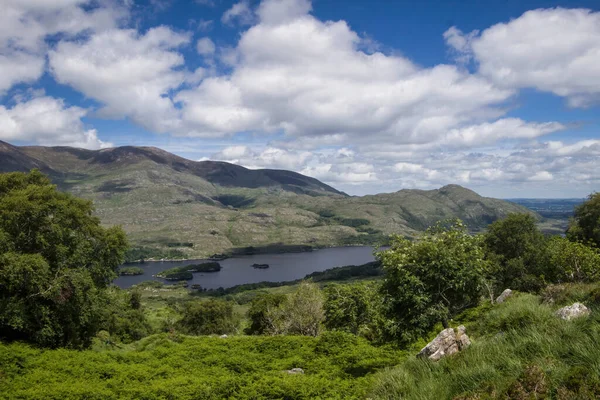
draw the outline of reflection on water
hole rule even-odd
[[[294,280],[302,278],[308,274],[340,266],[365,264],[374,260],[373,247],[344,247],[321,249],[310,252],[296,253],[241,256],[220,261],[222,267],[221,271],[213,273],[194,273],[194,279],[187,282],[191,284],[200,284],[203,288],[214,289],[221,287],[226,288],[241,284],[265,281],[277,282]],[[135,284],[149,280],[166,281],[152,276],[160,272],[170,268],[201,262],[206,260],[190,260],[181,262],[149,262],[141,264],[134,264],[146,270],[144,275],[130,276],[122,276],[116,279],[114,283],[121,288],[127,288]],[[251,266],[255,264],[270,264],[268,269],[258,269]]]

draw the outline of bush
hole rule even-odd
[[[177,324],[183,332],[195,335],[225,334],[236,333],[239,323],[239,319],[233,314],[233,303],[212,299],[204,301],[188,302],[184,306],[182,319]]]
[[[385,271],[385,277],[382,287],[386,316],[389,321],[386,331],[399,342],[408,343],[425,334],[439,321],[447,327],[448,320],[461,311],[478,303],[487,266],[480,238],[469,235],[464,224],[459,221],[454,221],[450,225],[440,224],[427,230],[419,239],[413,242],[398,236],[394,237],[392,247],[378,254]]]
[[[548,244],[549,259],[550,267],[555,271],[553,275],[555,276],[557,282],[592,282],[600,280],[600,254],[597,249],[585,245],[579,242],[572,242],[564,238],[558,237],[553,237]]]
[[[248,313],[251,323],[248,332],[258,334],[263,333],[273,335],[296,335],[317,336],[321,331],[324,318],[323,303],[323,295],[317,285],[311,282],[302,282],[294,293],[287,295],[263,295],[256,298]]]
[[[246,328],[246,333],[252,335],[266,334],[275,331],[275,322],[274,318],[278,314],[276,310],[279,310],[287,300],[287,296],[283,294],[279,294],[263,293],[254,298],[248,311],[247,314],[250,321],[250,326]]]
[[[512,214],[502,220],[496,221],[490,225],[484,236],[484,242],[488,259],[490,259],[496,267],[493,276],[498,291],[508,288],[520,290],[537,292],[545,286],[547,282],[552,282],[556,280],[555,271],[551,268],[548,261],[547,242],[544,236],[537,227],[535,218],[529,214]]]
[[[152,331],[151,327],[141,306],[141,296],[139,292],[135,291],[129,292],[113,287],[106,292],[104,303],[102,309],[102,317],[98,328],[105,331],[110,335],[111,342],[117,342],[130,343],[141,339],[149,335]]]
[[[379,340],[382,338],[383,318],[383,309],[382,298],[379,293],[379,284],[373,283],[357,283],[353,284],[331,284],[325,287],[324,291],[325,295],[324,311],[325,313],[325,325],[328,329],[343,331],[362,336],[370,340]]]

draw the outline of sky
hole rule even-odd
[[[16,145],[56,145],[98,149],[126,145],[155,146],[193,160],[221,160],[253,168],[288,169],[312,176],[354,196],[411,188],[430,189],[449,184],[460,184],[487,196],[506,198],[529,197],[580,198],[600,189],[600,5],[599,1],[485,0],[261,0],[0,0],[0,139]]]

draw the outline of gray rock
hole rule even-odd
[[[228,335],[224,334],[219,337],[222,339],[228,338]]]
[[[572,305],[564,307],[558,310],[555,314],[562,319],[567,321],[576,318],[586,316],[590,314],[590,310],[584,305],[577,302]]]
[[[456,332],[453,328],[445,329],[439,333],[437,337],[420,351],[417,356],[423,358],[427,358],[433,361],[437,361],[446,356],[454,354],[471,345],[471,342],[469,338],[466,334],[466,328],[462,325],[457,328]]]
[[[496,302],[497,303],[502,303],[508,298],[512,296],[512,290],[510,289],[505,289],[501,294],[501,295],[497,297]]]
[[[285,371],[289,374],[304,374],[304,370],[301,368],[294,368],[290,370]]]

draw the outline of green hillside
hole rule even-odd
[[[441,219],[458,217],[465,221],[472,231],[478,231],[494,220],[515,212],[529,212],[524,208],[509,202],[481,197],[474,192],[456,185],[446,186],[438,190],[402,190],[395,193],[358,197],[351,197],[317,180],[294,172],[277,170],[251,170],[232,164],[208,161],[194,162],[155,148],[143,147],[124,147],[95,151],[63,147],[17,147],[2,143],[0,147],[0,171],[26,170],[37,168],[48,174],[61,189],[94,201],[96,212],[105,226],[122,225],[134,247],[159,249],[161,252],[141,251],[148,258],[156,254],[181,258],[203,257],[249,246],[257,247],[273,244],[320,246],[367,244],[383,241],[388,234],[395,233],[412,236]]]

